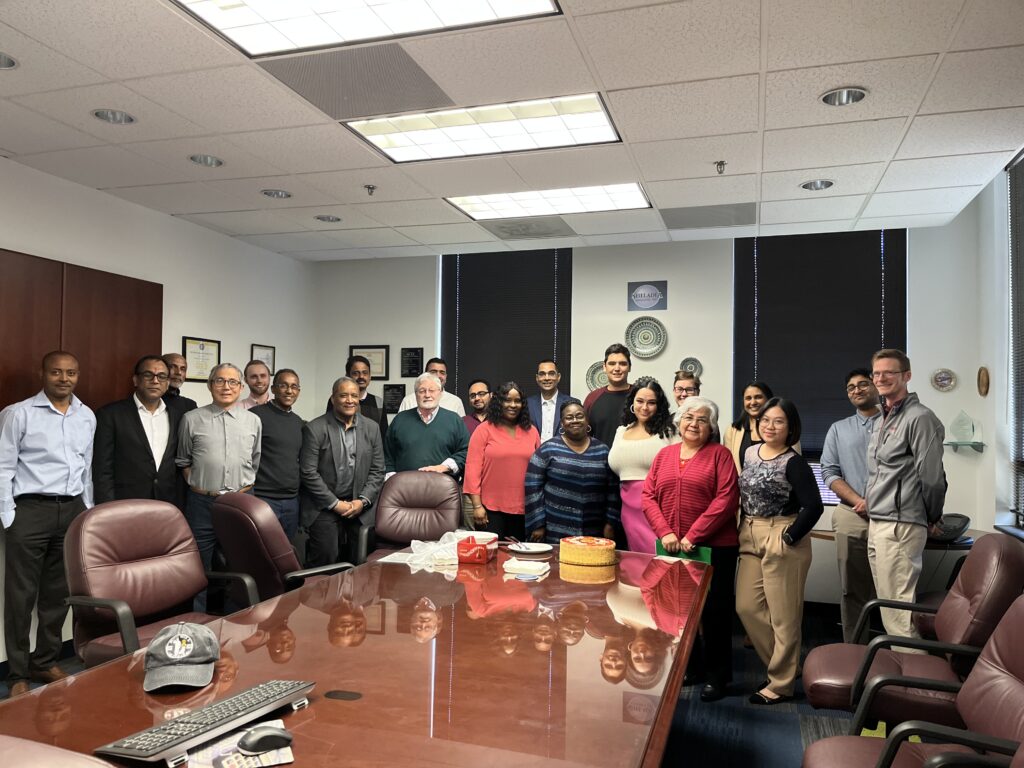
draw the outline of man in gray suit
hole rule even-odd
[[[332,411],[305,424],[300,458],[301,477],[300,524],[307,534],[305,563],[310,567],[338,562],[342,559],[354,561],[360,525],[372,524],[375,518],[373,506],[384,480],[384,456],[379,426],[360,414],[360,392],[357,382],[347,377],[336,380],[332,390]]]

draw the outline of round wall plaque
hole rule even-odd
[[[591,391],[607,385],[608,381],[607,375],[604,369],[604,365],[603,361],[597,361],[588,368],[586,375],[586,382],[588,387]]]
[[[654,317],[642,316],[629,323],[625,333],[625,343],[634,357],[642,359],[653,358],[663,351],[667,343],[667,332],[663,324]]]
[[[977,378],[977,387],[979,395],[983,397],[987,396],[990,388],[990,375],[987,367],[981,366],[978,371]]]
[[[950,391],[956,387],[957,381],[956,375],[952,370],[945,368],[941,368],[934,371],[931,376],[931,384],[937,391],[946,392]]]

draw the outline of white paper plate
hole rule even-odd
[[[509,545],[508,549],[510,552],[522,554],[541,554],[551,552],[553,548],[552,545],[545,543],[523,542]]]

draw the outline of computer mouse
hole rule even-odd
[[[293,742],[293,736],[289,731],[283,728],[267,725],[258,725],[245,732],[238,742],[238,751],[245,755],[255,755],[288,746]]]

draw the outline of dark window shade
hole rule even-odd
[[[517,381],[529,396],[537,391],[535,378],[537,362],[546,357],[554,359],[563,375],[560,391],[569,392],[572,285],[572,251],[567,249],[518,252],[446,255],[442,257],[442,305],[441,309],[442,355],[448,363],[447,390],[465,399],[465,391],[471,379],[486,378],[494,388],[504,381]]]
[[[742,413],[741,402],[744,383],[756,379],[766,382],[775,394],[795,401],[801,417],[803,454],[818,459],[829,425],[853,412],[844,390],[844,376],[854,367],[869,367],[871,355],[881,347],[906,348],[906,230],[890,230],[742,239],[734,241],[734,419]]]
[[[1010,328],[1011,362],[1010,405],[1012,409],[1012,426],[1013,430],[1011,459],[1014,479],[1014,499],[1017,526],[1024,527],[1024,391],[1024,320],[1024,261],[1021,256],[1024,245],[1024,161],[1019,161],[1008,170],[1009,205],[1010,303]]]

